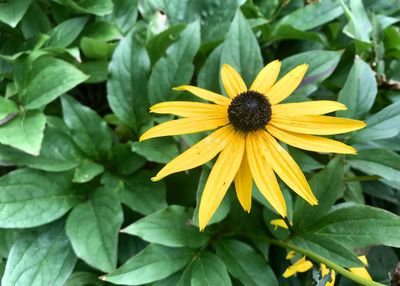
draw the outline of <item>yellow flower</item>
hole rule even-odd
[[[330,282],[326,283],[325,286],[334,286],[335,282],[336,274],[334,270],[331,270],[326,267],[325,264],[321,263],[320,265],[321,273],[321,277],[325,277],[323,276],[330,274],[331,279]]]
[[[275,220],[271,220],[270,223],[271,224],[275,226],[275,230],[279,227],[286,229],[288,229],[288,226],[285,220],[281,219],[273,219]],[[290,224],[291,225],[292,225],[291,221]]]
[[[154,113],[176,115],[184,118],[163,123],[150,129],[141,136],[140,141],[158,137],[193,133],[218,129],[206,137],[167,164],[152,180],[157,181],[170,174],[194,168],[206,163],[220,153],[206,183],[202,196],[199,209],[199,228],[203,230],[223,199],[230,185],[234,181],[238,199],[245,211],[250,212],[253,180],[262,194],[282,217],[286,217],[286,204],[278,184],[275,173],[294,191],[313,206],[318,203],[299,167],[286,150],[279,144],[275,138],[289,145],[311,151],[355,154],[356,150],[352,147],[330,139],[312,135],[329,135],[353,131],[364,127],[365,123],[360,121],[321,115],[331,112],[347,108],[339,102],[325,100],[296,103],[279,104],[285,99],[298,87],[309,65],[299,65],[277,81],[281,63],[274,60],[261,70],[249,89],[237,71],[229,65],[224,64],[221,71],[221,79],[229,98],[213,92],[193,86],[185,85],[174,89],[181,91],[188,91],[213,104],[207,103],[180,101],[159,103],[151,107],[150,111]]]
[[[354,268],[349,268],[350,271],[358,276],[359,276],[365,279],[372,281],[372,279],[370,275],[366,269],[365,267],[356,267]],[[360,260],[363,262],[364,266],[367,266],[368,262],[367,263],[367,259],[365,255],[361,256],[358,256],[359,260]]]
[[[302,258],[297,261],[292,265],[288,267],[285,271],[282,276],[285,278],[288,278],[296,274],[297,273],[302,273],[307,271],[313,267],[313,265],[311,261],[308,260],[307,261],[305,256],[302,257]]]

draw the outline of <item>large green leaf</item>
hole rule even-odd
[[[264,258],[249,245],[243,242],[236,240],[221,240],[216,244],[217,254],[226,265],[228,270],[231,275],[242,282],[246,286],[253,286],[262,285],[277,286],[278,282],[272,270]]]
[[[2,97],[0,97],[0,126],[5,124],[10,121],[18,114],[19,110],[17,104],[10,100],[6,98]]]
[[[175,141],[171,138],[155,138],[157,139],[148,140],[141,142],[136,142],[132,143],[131,148],[132,146],[132,151],[144,157],[149,161],[160,163],[167,163],[179,154],[178,152],[178,148]]]
[[[99,188],[89,196],[86,202],[82,202],[73,209],[68,218],[66,226],[66,232],[71,241],[72,246],[77,256],[93,267],[101,270],[105,272],[111,272],[116,268],[117,260],[117,253],[118,233],[123,221],[123,215],[116,189]]]
[[[72,136],[76,144],[88,155],[95,159],[99,159],[105,156],[111,148],[112,140],[112,134],[105,121],[93,110],[81,104],[73,98],[69,96],[64,96],[62,99],[62,104],[64,120],[65,122],[71,130]]]
[[[350,248],[360,248],[378,244],[396,247],[400,247],[400,218],[396,215],[382,209],[368,206],[358,205],[353,206],[343,206],[330,213],[326,216],[314,226],[313,231],[322,236],[328,237],[334,240],[339,241]]]
[[[242,13],[238,10],[231,24],[229,31],[223,44],[221,59],[221,64],[231,64],[242,76],[247,85],[250,86],[254,79],[263,66],[263,61],[257,40],[251,28]]]
[[[124,229],[122,232],[138,236],[145,240],[150,242],[172,247],[199,247],[205,244],[210,239],[210,235],[206,232],[199,232],[198,228],[191,224],[192,210],[181,206],[169,206],[169,207],[149,215],[135,222]]]
[[[84,13],[93,14],[99,16],[103,16],[109,14],[111,14],[113,9],[113,4],[112,0],[87,0],[83,1],[79,0],[51,0],[53,1],[66,6],[74,9],[79,12]]]
[[[1,22],[5,23],[13,28],[15,28],[24,15],[28,9],[31,3],[31,0],[13,0],[11,1],[5,1],[5,3],[0,3],[0,22]]]
[[[22,228],[38,226],[55,220],[63,215],[76,204],[83,199],[83,195],[76,193],[71,189],[70,176],[66,174],[47,173],[28,169],[21,169],[9,173],[0,178],[0,227],[9,228]]]
[[[122,203],[126,205],[133,210],[141,214],[146,215],[150,214],[166,207],[167,207],[166,196],[166,187],[164,182],[152,182],[151,177],[155,175],[147,170],[143,170],[138,172],[131,176],[122,178],[124,186],[120,194],[120,199]]]
[[[319,201],[318,205],[312,206],[302,198],[297,197],[294,209],[293,220],[294,227],[302,231],[312,226],[316,221],[329,212],[331,208],[339,197],[344,173],[344,168],[342,158],[338,157],[330,162],[324,169],[312,177],[309,183],[314,194]]]
[[[129,260],[117,270],[100,278],[109,282],[120,285],[140,285],[150,283],[167,277],[184,267],[192,258],[194,254],[194,251],[186,248],[170,248],[153,244],[150,244],[141,252]]]
[[[150,102],[152,104],[163,101],[170,101],[176,99],[178,93],[171,90],[174,87],[184,84],[189,84],[191,80],[194,71],[194,67],[192,62],[200,46],[200,26],[198,20],[188,25],[179,36],[181,37],[166,50],[166,55],[162,58],[154,65],[149,81],[149,85],[148,87]]]
[[[38,111],[28,111],[28,112],[19,114],[19,116],[13,119],[9,122],[4,125],[0,126],[0,143],[11,146],[32,155],[39,155],[40,150],[44,134],[44,130],[46,121],[46,117],[42,112]]]
[[[368,64],[356,55],[354,62],[344,86],[339,94],[338,101],[346,105],[348,109],[343,111],[338,111],[336,115],[343,117],[347,117],[359,119],[364,118],[374,103],[377,92],[377,85],[374,73]]]
[[[58,59],[47,57],[41,57],[33,63],[32,69],[29,72],[26,86],[22,88],[21,95],[25,110],[33,109],[37,109],[49,103],[66,92],[70,90],[87,79],[88,79],[88,76],[84,74],[79,70],[67,62]]]
[[[363,129],[353,134],[350,138],[350,142],[358,142],[363,143],[368,142],[372,140],[388,138],[394,137],[400,133],[400,128],[399,124],[400,116],[400,102],[396,102],[386,107],[370,117],[366,120],[367,126]]]
[[[107,82],[107,86],[108,100],[111,108],[116,115],[126,124],[131,127],[138,133],[143,125],[149,121],[148,109],[149,105],[147,94],[147,83],[150,70],[150,59],[146,50],[142,43],[137,39],[138,35],[138,31],[134,30],[128,35],[122,39],[115,51],[109,66],[109,74],[110,78]]]
[[[63,222],[59,222],[32,230],[26,230],[16,241],[11,250],[10,255],[7,261],[5,273],[2,280],[2,285],[24,286],[28,285],[33,286],[40,286],[47,285],[62,286],[70,275],[74,267],[76,261],[76,257],[65,234]]]
[[[299,30],[304,31],[310,30],[320,26],[335,19],[343,14],[343,10],[340,4],[337,0],[327,0],[318,2],[307,5],[287,15],[280,20],[277,25],[279,26],[284,25],[289,25]]]
[[[346,16],[348,20],[348,24],[344,27],[343,32],[350,37],[363,42],[370,42],[370,36],[372,29],[372,25],[369,19],[366,11],[363,5],[363,0],[349,0],[349,8],[343,0],[339,0],[342,6]]]
[[[197,81],[198,86],[209,90],[215,92],[219,93],[220,91],[219,79],[220,75],[220,65],[222,50],[222,44],[212,51],[200,70]]]
[[[327,236],[324,236],[312,233],[302,233],[294,236],[290,241],[290,242],[299,247],[309,250],[322,256],[327,259],[332,261],[343,267],[348,267],[363,266],[361,262],[353,252],[345,246],[341,244],[340,240],[335,240]]]
[[[10,147],[4,146],[0,146],[0,160],[9,164],[13,164],[27,166],[31,168],[43,170],[51,172],[65,171],[77,167],[83,159],[83,156],[70,137],[65,133],[54,128],[48,127],[45,131],[41,150],[38,156],[31,155]]]
[[[114,9],[113,14],[115,22],[121,31],[121,32],[125,34],[129,32],[131,30],[135,23],[137,18],[138,12],[138,0],[115,0],[113,1],[114,5]]]
[[[215,285],[224,285],[228,286],[232,285],[228,273],[224,264],[219,257],[214,254],[210,252],[203,252],[196,260],[193,264],[192,269],[191,277],[191,281],[190,285],[194,286]]]
[[[8,257],[10,251],[15,241],[21,233],[23,231],[19,229],[0,229],[0,256],[5,258]]]
[[[68,19],[57,26],[51,31],[49,41],[45,44],[50,47],[56,47],[65,48],[72,44],[83,30],[85,26],[88,21],[88,17],[80,17],[76,18]]]
[[[349,162],[350,166],[354,168],[370,175],[377,175],[389,181],[389,185],[391,185],[390,182],[396,182],[398,187],[400,184],[400,155],[397,153],[390,150],[384,149],[368,149],[359,151],[358,155],[353,157],[349,157]]]
[[[316,90],[317,90],[319,84],[333,73],[340,60],[342,53],[341,51],[334,51],[314,50],[316,51],[311,51],[300,53],[284,59],[282,62],[282,69],[280,73],[281,76],[285,74],[297,66],[305,63],[309,65],[307,72],[300,86],[295,93],[301,95],[308,95]]]

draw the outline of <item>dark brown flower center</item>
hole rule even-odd
[[[265,125],[270,121],[271,117],[271,105],[266,96],[258,92],[251,90],[249,90],[238,95],[233,99],[228,109],[228,113],[229,119],[233,126],[238,130],[245,132],[255,131],[261,129],[265,128]]]

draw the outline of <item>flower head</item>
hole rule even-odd
[[[289,145],[310,151],[355,154],[356,149],[340,142],[313,135],[329,135],[349,132],[365,127],[365,122],[322,115],[330,112],[347,109],[343,104],[333,101],[322,100],[298,103],[281,104],[300,84],[308,67],[306,64],[299,65],[277,81],[281,65],[280,61],[273,61],[261,70],[249,89],[237,71],[229,65],[224,64],[221,71],[221,79],[228,97],[198,87],[186,85],[175,88],[180,91],[188,91],[210,103],[180,101],[159,103],[151,107],[151,112],[162,114],[173,114],[184,118],[163,123],[150,129],[141,136],[140,141],[156,137],[187,134],[218,129],[206,137],[167,164],[152,180],[157,181],[170,174],[195,168],[211,160],[219,154],[205,186],[199,208],[199,226],[202,231],[217,209],[231,184],[234,180],[237,197],[245,211],[250,211],[251,205],[253,180],[262,194],[282,217],[286,217],[286,205],[275,175],[276,174],[295,192],[313,206],[318,203],[299,167],[286,150],[278,143],[277,139]]]

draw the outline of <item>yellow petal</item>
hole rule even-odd
[[[271,167],[269,157],[268,159],[267,146],[260,138],[261,134],[266,132],[265,131],[249,132],[246,138],[246,152],[248,161],[253,178],[259,190],[271,205],[282,217],[286,217],[286,204],[283,196]]]
[[[316,115],[312,115],[284,116],[280,114],[278,115],[274,115],[269,123],[281,129],[298,133],[320,135],[328,135],[344,133],[354,131],[362,128],[366,126],[365,122],[362,121],[344,118],[339,118],[330,116]]]
[[[286,260],[290,260],[296,256],[296,252],[292,250],[288,252],[285,258]]]
[[[365,267],[358,267],[356,268],[349,268],[350,271],[356,275],[365,279],[372,281],[372,278],[368,272]]]
[[[305,272],[312,268],[313,266],[312,262],[307,260],[305,256],[302,257],[304,258],[302,258],[292,265],[288,267],[285,271],[282,276],[285,278],[287,278],[294,275],[295,274],[300,272],[301,273]]]
[[[307,70],[308,66],[307,64],[302,64],[293,69],[284,76],[276,83],[264,94],[268,97],[271,104],[274,105],[284,100],[298,87],[302,80]]]
[[[147,131],[140,137],[140,141],[146,140],[151,138],[167,136],[185,134],[189,134],[204,131],[215,129],[221,126],[227,125],[229,122],[228,116],[221,118],[207,118],[207,119],[195,117],[186,118],[169,121],[158,125],[152,128]]]
[[[221,74],[221,79],[225,90],[229,96],[229,97],[233,98],[237,96],[239,94],[243,92],[247,91],[247,87],[239,73],[231,66],[227,64],[222,65]]]
[[[328,113],[340,110],[345,110],[348,108],[343,104],[335,101],[323,100],[317,101],[311,101],[307,102],[291,103],[279,104],[272,106],[272,115],[278,114],[287,115],[319,115]]]
[[[207,224],[217,209],[226,193],[240,166],[243,157],[245,146],[245,136],[240,132],[235,132],[234,137],[232,140],[221,153],[212,169],[204,189],[201,199],[199,209],[199,227],[202,232]]]
[[[312,205],[316,205],[318,202],[311,190],[305,177],[301,170],[297,164],[288,153],[272,136],[265,132],[263,132],[263,136],[268,147],[267,152],[267,156],[272,164],[272,168],[287,185],[300,196]]]
[[[275,226],[276,227],[275,230],[278,227],[285,228],[283,229],[288,229],[288,225],[286,224],[285,220],[281,219],[273,219],[275,220],[271,220],[270,223],[271,224]]]
[[[281,129],[277,128],[272,125],[267,125],[267,130],[271,135],[283,142],[289,145],[302,149],[317,152],[327,152],[343,154],[356,154],[356,149],[341,142],[326,138],[303,134],[290,132],[291,131],[285,131]]]
[[[365,267],[357,267],[353,268],[349,268],[350,271],[358,276],[359,276],[365,279],[372,281],[372,278],[368,272]],[[361,255],[363,256],[358,256],[359,259],[366,267],[368,263],[365,255]]]
[[[249,90],[253,90],[263,94],[266,94],[267,92],[273,85],[276,81],[277,77],[278,77],[281,66],[281,62],[277,60],[275,60],[264,67],[258,74],[256,78],[252,84]]]
[[[236,175],[234,180],[235,184],[236,193],[239,201],[245,211],[250,212],[252,200],[252,178],[250,168],[248,164],[246,153],[243,157],[241,165]]]
[[[221,128],[209,135],[175,158],[162,168],[152,180],[157,181],[173,173],[191,169],[199,166],[206,163],[212,159],[226,147],[231,141],[235,132],[231,124]]]
[[[205,100],[213,102],[217,104],[224,105],[229,105],[231,101],[231,100],[217,93],[215,93],[211,91],[197,87],[188,85],[184,85],[177,87],[173,88],[174,90],[179,91],[187,91]]]
[[[329,274],[330,273],[331,280],[324,285],[326,286],[334,286],[335,282],[335,279],[336,275],[334,270],[329,269],[325,266],[326,265],[321,263],[320,265],[321,271],[321,278]]]
[[[228,106],[195,102],[179,101],[175,101],[171,102],[164,102],[153,105],[150,109],[150,112],[161,114],[171,114],[184,117],[220,117],[227,116],[227,110]]]

